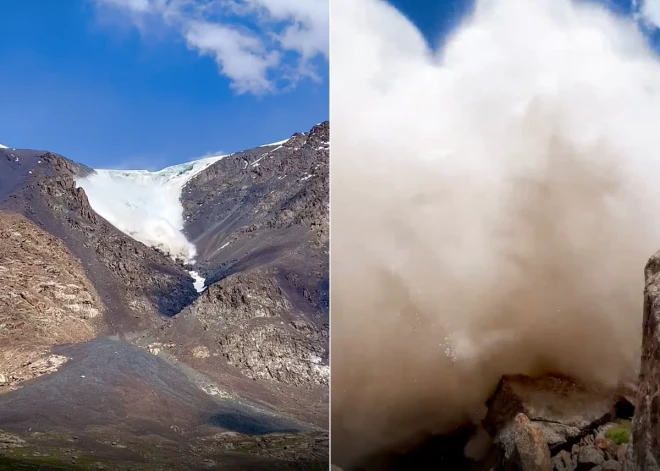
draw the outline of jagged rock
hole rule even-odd
[[[660,303],[660,251],[650,258],[645,268],[645,280],[643,324],[642,352],[639,387],[637,397],[637,407],[632,425],[633,445],[633,458],[635,466],[639,471],[655,471],[660,470]]]
[[[505,471],[511,471],[515,470],[524,471],[550,471],[554,468],[551,460],[550,451],[539,429],[534,426],[525,414],[518,413],[510,424],[498,434],[495,440],[495,444],[500,448],[503,456],[502,460]]]
[[[231,365],[241,369],[246,376],[253,378],[270,379],[291,384],[304,384],[309,383],[328,384],[330,371],[328,367],[321,364],[321,359],[325,352],[321,346],[315,345],[303,338],[297,338],[290,331],[270,325],[259,326],[249,330],[236,330],[223,336],[219,342],[220,349]]]
[[[571,471],[575,469],[576,463],[569,452],[565,450],[561,450],[559,453],[552,458],[553,466],[553,471]]]
[[[517,375],[503,377],[494,396],[488,402],[488,411],[485,421],[486,427],[493,436],[518,413],[524,413],[538,427],[551,450],[556,450],[568,442],[584,437],[593,443],[593,437],[587,437],[588,433],[615,414],[615,405],[618,399],[617,393],[588,388],[575,382],[571,379],[557,376],[547,376],[535,378]]]
[[[214,330],[221,330],[226,327],[232,327],[255,318],[267,318],[280,317],[293,309],[290,302],[284,295],[282,290],[275,279],[267,273],[259,270],[253,270],[248,273],[243,273],[230,276],[210,286],[183,314],[189,313],[194,316]]]
[[[603,452],[595,447],[591,446],[582,446],[578,454],[578,470],[588,470],[600,465],[604,462],[604,456]]]
[[[197,345],[191,353],[196,358],[207,358],[219,355],[250,379],[261,379],[297,385],[313,384],[326,385],[329,380],[329,370],[326,347],[327,337],[313,322],[306,320],[304,314],[295,308],[279,284],[276,272],[262,269],[255,269],[230,276],[212,285],[190,306],[182,312],[179,319],[183,322],[190,317],[196,319],[213,342],[205,346]]]

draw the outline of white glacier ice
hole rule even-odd
[[[96,170],[93,174],[77,180],[77,185],[85,190],[92,208],[99,214],[120,230],[146,245],[159,248],[174,258],[181,258],[187,263],[193,263],[196,253],[195,246],[187,240],[184,234],[183,208],[180,201],[181,192],[185,184],[200,172],[225,156],[218,155],[168,167],[159,171],[133,170]]]

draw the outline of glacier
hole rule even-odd
[[[134,239],[147,245],[161,250],[173,258],[195,266],[196,248],[186,237],[183,231],[184,227],[183,210],[181,202],[181,194],[185,185],[198,174],[221,159],[233,154],[218,154],[167,167],[159,171],[135,170],[96,169],[93,173],[76,179],[76,184],[86,192],[91,207],[111,224]],[[197,292],[202,292],[205,288],[205,279],[193,269],[189,271]],[[263,145],[258,147],[278,146],[290,140],[285,139],[277,142]]]
[[[168,167],[158,171],[97,169],[89,175],[76,180],[77,185],[85,190],[92,208],[109,222],[123,232],[146,245],[160,249],[175,259],[179,259],[189,264],[195,264],[196,248],[184,235],[183,208],[180,201],[182,189],[189,180],[227,155],[217,155]],[[198,292],[203,291],[204,281],[197,272],[190,272]]]

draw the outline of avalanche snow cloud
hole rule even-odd
[[[423,433],[445,432],[457,424],[480,420],[484,405],[502,374],[559,372],[605,386],[636,378],[640,353],[644,264],[660,244],[660,132],[660,64],[632,20],[617,18],[598,5],[560,0],[478,0],[474,10],[439,52],[429,49],[419,31],[391,6],[378,0],[336,0],[332,2],[331,110],[333,119],[332,216],[332,412],[333,462],[346,468],[364,454]]]
[[[120,230],[146,245],[159,248],[173,257],[193,263],[196,252],[194,245],[188,241],[183,233],[184,223],[182,206],[180,202],[181,191],[189,180],[224,156],[214,156],[170,167],[154,172],[143,170],[97,170],[89,176],[78,180],[77,184],[84,189],[94,210]],[[201,290],[200,279],[193,273],[198,290]]]

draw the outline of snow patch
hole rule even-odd
[[[88,176],[77,180],[77,185],[85,190],[92,208],[121,231],[146,245],[159,248],[174,258],[179,258],[188,263],[193,263],[196,252],[194,245],[188,241],[182,231],[184,226],[183,209],[180,200],[182,190],[186,183],[199,173],[225,156],[221,155],[209,157],[173,166],[154,172],[143,170],[112,170],[100,169]]]
[[[198,293],[204,292],[205,288],[205,278],[202,277],[198,272],[194,271],[190,271],[190,274],[194,281],[194,286]]]
[[[280,146],[290,140],[290,138],[288,138],[283,140],[267,144],[264,144],[258,147],[278,146]]]
[[[3,149],[9,148],[7,146],[0,144],[0,148],[4,148]]]

